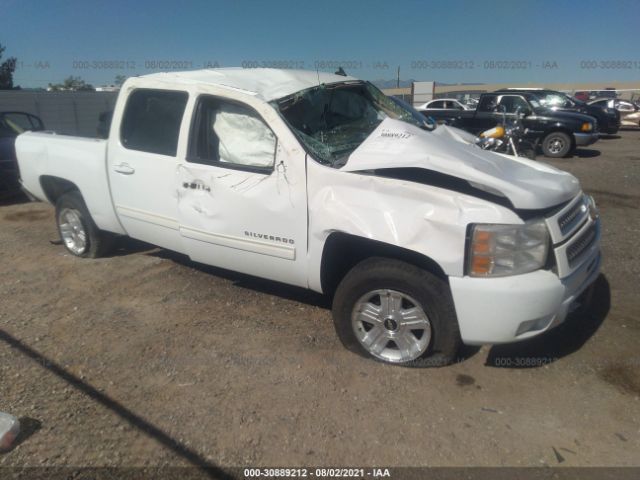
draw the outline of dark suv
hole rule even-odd
[[[593,117],[597,120],[600,133],[611,134],[616,134],[620,126],[620,113],[613,109],[585,103],[562,92],[545,89],[539,89],[512,88],[499,90],[495,93],[527,93],[535,97],[543,107],[556,111],[571,112],[585,114]]]

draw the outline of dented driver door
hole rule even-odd
[[[254,110],[244,105],[204,96],[196,102],[191,138],[187,158],[179,165],[177,177],[179,228],[188,255],[195,261],[245,273],[301,286],[307,286],[306,264],[307,232],[306,187],[303,155],[289,154],[280,143],[274,133]]]

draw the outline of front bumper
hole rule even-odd
[[[492,344],[513,342],[530,338],[546,331],[562,323],[581,294],[595,281],[599,274],[601,261],[600,251],[597,247],[572,274],[562,279],[550,271],[540,270],[526,274],[508,277],[492,278],[450,277],[449,280],[463,342],[470,345]]]
[[[575,142],[576,146],[587,146],[592,144],[596,142],[599,138],[599,133],[595,132],[596,133],[574,133]]]

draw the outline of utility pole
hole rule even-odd
[[[397,71],[397,79],[396,88],[399,88],[400,80],[400,66],[398,66]]]

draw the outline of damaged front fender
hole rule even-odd
[[[310,288],[322,292],[320,276],[323,248],[327,238],[337,232],[373,240],[419,253],[436,263],[446,275],[462,276],[464,272],[464,252],[467,225],[476,222],[511,223],[523,223],[513,210],[479,198],[441,188],[423,185],[413,182],[359,173],[348,173],[308,161],[309,223],[309,259],[317,264],[311,266]]]

